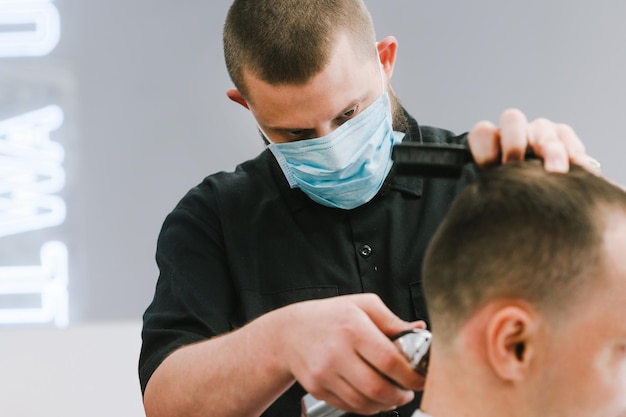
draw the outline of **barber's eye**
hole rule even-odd
[[[356,107],[354,108],[353,108],[343,114],[343,117],[347,118],[353,116],[356,111]]]
[[[356,106],[351,109],[345,112],[339,117],[335,121],[338,126],[342,125],[344,123],[354,117],[358,109],[358,106]]]
[[[290,130],[285,132],[285,139],[289,141],[297,141],[307,139],[311,139],[309,138],[315,137],[315,133],[313,130],[309,129],[293,129],[295,130]]]

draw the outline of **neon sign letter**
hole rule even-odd
[[[66,327],[68,323],[68,256],[66,246],[60,242],[52,241],[44,244],[41,249],[41,265],[25,266],[0,267],[0,298],[7,298],[23,295],[34,295],[39,299],[32,305],[23,305],[6,308],[0,307],[0,324],[29,323],[43,323],[53,321],[57,327]]]
[[[57,106],[49,106],[0,122],[0,237],[58,225],[65,220],[66,213],[65,202],[59,197],[51,194],[61,190],[65,183],[65,173],[61,164],[64,157],[64,151],[61,145],[50,140],[50,132],[58,128],[63,122],[63,111]]]
[[[53,50],[59,42],[60,34],[60,18],[57,8],[48,0],[5,0],[0,2],[0,57],[44,56]]]

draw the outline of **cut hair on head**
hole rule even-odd
[[[574,165],[567,174],[545,172],[539,161],[508,164],[483,171],[477,181],[464,190],[454,203],[430,244],[425,257],[423,269],[423,284],[433,331],[437,332],[438,338],[450,341],[458,332],[459,328],[483,305],[496,299],[511,298],[524,300],[549,319],[557,320],[593,285],[601,279],[603,264],[603,235],[608,226],[605,222],[607,211],[617,211],[626,214],[626,191]]]
[[[362,53],[365,59],[376,57],[375,34],[371,17],[362,0],[235,0],[229,10],[224,27],[223,36],[224,55],[228,72],[236,88],[246,97],[247,93],[244,81],[244,71],[248,71],[256,77],[268,83],[277,85],[284,84],[303,85],[323,69],[329,61],[334,42],[339,33],[345,33],[351,37],[356,51]]]

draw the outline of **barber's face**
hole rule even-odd
[[[272,142],[279,143],[308,139],[327,135],[339,126],[357,115],[383,94],[383,81],[387,85],[389,73],[383,72],[376,58],[366,61],[357,55],[346,36],[339,36],[328,65],[305,85],[271,85],[246,72],[245,80],[249,96],[246,104],[253,114],[259,125]]]
[[[544,360],[537,371],[538,378],[537,395],[542,397],[542,416],[577,417],[622,417],[626,415],[626,215],[614,213],[608,221],[609,227],[605,234],[606,266],[603,278],[596,289],[589,291],[588,296],[559,329],[555,330]]]

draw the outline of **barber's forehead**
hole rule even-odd
[[[322,68],[305,81],[299,82],[269,82],[256,72],[246,69],[244,71],[244,80],[250,90],[254,91],[255,85],[257,90],[268,88],[278,90],[292,88],[308,89],[312,87],[318,88],[319,93],[340,94],[345,88],[368,88],[373,76],[380,77],[382,76],[377,55],[373,53],[370,59],[366,59],[355,51],[348,36],[342,35],[334,42],[327,61]]]

